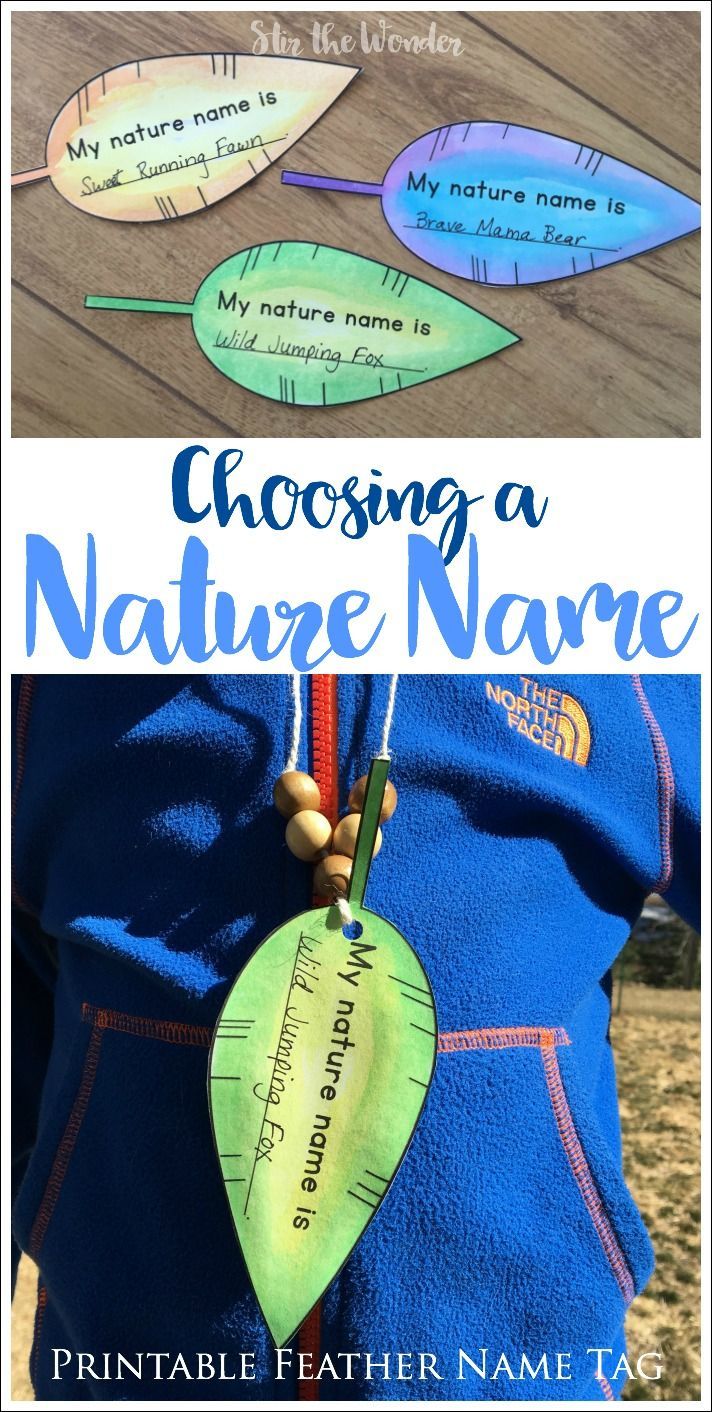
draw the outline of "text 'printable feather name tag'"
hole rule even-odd
[[[700,204],[667,184],[588,145],[542,131],[507,123],[472,121],[439,127],[413,141],[394,159],[381,184],[283,171],[284,184],[379,197],[385,221],[402,244],[433,267],[478,283],[505,286],[531,284],[583,274],[628,259],[700,229]]]
[[[303,136],[360,71],[357,67],[323,61],[232,53],[163,56],[126,62],[93,78],[68,99],[52,123],[46,143],[45,166],[12,175],[13,187],[47,178],[67,201],[89,214],[111,220],[138,222],[166,220],[202,211],[261,174]]]

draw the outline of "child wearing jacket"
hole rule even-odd
[[[440,1025],[435,1077],[416,1133],[382,1208],[287,1353],[275,1354],[236,1243],[210,1131],[205,1075],[213,1026],[234,978],[259,943],[287,918],[311,905],[312,870],[289,853],[271,791],[288,758],[294,710],[288,676],[23,677],[15,682],[14,872],[15,1240],[40,1268],[31,1376],[40,1400],[591,1400],[619,1398],[625,1312],[653,1270],[650,1242],[624,1181],[609,1021],[611,967],[652,889],[695,925],[698,905],[699,679],[685,676],[402,676],[389,738],[398,804],[371,870],[367,903],[409,938],[430,976]],[[377,754],[390,690],[386,676],[301,679],[304,726],[297,765],[317,778],[326,816],[343,812],[350,787]]]

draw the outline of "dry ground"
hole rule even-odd
[[[635,1302],[628,1320],[629,1347],[633,1359],[646,1350],[661,1349],[665,1362],[663,1378],[657,1383],[629,1382],[625,1396],[635,1399],[692,1400],[699,1398],[700,1334],[699,1311],[699,1179],[699,1053],[700,1043],[699,992],[654,989],[629,983],[624,987],[621,1012],[614,1016],[612,1032],[617,1058],[627,1180],[642,1211],[656,1249],[657,1270],[646,1292]],[[16,1399],[32,1398],[27,1372],[35,1303],[35,1274],[30,1262],[24,1260],[13,1312],[13,1379]]]
[[[659,1383],[629,1382],[625,1397],[641,1400],[694,1400],[700,1397],[700,1161],[699,1138],[700,1098],[700,1037],[699,992],[657,989],[626,983],[621,1013],[614,1016],[612,1036],[617,1058],[620,1101],[624,1135],[624,1160],[627,1181],[641,1210],[656,1251],[656,1271],[646,1291],[633,1305],[627,1322],[631,1355],[655,1348],[663,1351],[664,1373]]]

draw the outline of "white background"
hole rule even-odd
[[[386,623],[369,655],[347,661],[331,653],[320,669],[335,671],[542,671],[528,644],[506,658],[489,651],[484,640],[484,615],[496,596],[506,592],[544,599],[551,643],[558,639],[557,595],[578,599],[596,581],[608,582],[616,594],[633,588],[643,597],[663,589],[681,592],[685,605],[665,629],[669,642],[678,641],[697,612],[703,616],[687,648],[678,656],[660,660],[641,652],[631,664],[616,654],[612,624],[597,623],[589,607],[582,649],[564,648],[550,671],[701,671],[705,659],[708,562],[706,543],[707,492],[700,442],[578,441],[242,440],[202,442],[213,454],[197,457],[191,499],[198,508],[211,498],[212,457],[229,445],[243,449],[245,459],[229,481],[230,494],[247,491],[258,509],[261,485],[269,475],[289,475],[301,485],[324,479],[340,489],[346,477],[357,474],[365,491],[374,466],[383,473],[381,484],[403,489],[412,478],[427,483],[451,475],[469,494],[486,496],[469,514],[479,551],[480,626],[473,656],[465,660],[451,656],[426,604],[422,607],[419,650],[409,658],[407,636],[407,535],[415,530],[437,541],[442,526],[437,519],[420,531],[408,521],[372,527],[362,541],[345,540],[336,517],[330,529],[317,532],[299,517],[288,531],[247,530],[237,515],[222,529],[213,513],[194,527],[179,521],[172,508],[171,471],[182,441],[24,441],[11,443],[4,479],[12,481],[13,516],[6,537],[5,648],[11,671],[162,671],[144,644],[125,657],[113,656],[102,643],[101,620],[111,600],[121,592],[159,598],[166,604],[168,639],[177,634],[177,579],[186,538],[196,533],[209,548],[212,578],[236,599],[240,637],[255,605],[314,600],[326,608],[337,593],[354,588],[370,593],[373,605],[353,634],[364,641],[384,610]],[[93,655],[85,662],[70,657],[46,608],[39,604],[37,649],[31,658],[25,651],[25,534],[43,534],[59,549],[74,597],[83,603],[88,532],[96,536],[99,600]],[[503,525],[494,514],[494,494],[506,479],[531,483],[538,506],[550,499],[542,525],[532,530],[522,519]],[[293,668],[288,646],[276,659],[260,664],[249,650],[195,665],[180,651],[172,670],[286,671]],[[448,572],[464,612],[468,556],[466,543]],[[126,641],[133,639],[141,611],[133,608],[127,620]],[[512,639],[521,618],[515,609]],[[275,619],[275,639],[285,627]]]
[[[552,608],[558,592],[574,597],[599,578],[620,590],[634,586],[642,595],[669,586],[684,594],[688,613],[703,612],[703,621],[683,654],[663,664],[640,657],[626,664],[614,655],[610,627],[589,628],[584,650],[560,655],[554,671],[708,671],[709,435],[706,414],[704,441],[410,442],[244,442],[246,473],[297,471],[300,480],[323,475],[334,482],[376,464],[397,485],[416,475],[452,474],[471,493],[491,494],[504,479],[528,480],[551,501],[543,526],[534,532],[522,525],[498,526],[489,507],[472,516],[481,554],[481,595],[486,606],[503,590],[543,596]],[[101,602],[128,589],[168,599],[189,529],[174,518],[170,498],[170,470],[178,442],[12,441],[3,439],[3,669],[2,734],[6,784],[2,807],[4,879],[9,897],[9,672],[157,670],[146,651],[119,660],[97,650],[88,663],[73,662],[45,618],[36,655],[28,661],[24,645],[24,534],[44,533],[61,548],[67,572],[78,586],[82,579],[87,531],[97,536]],[[423,639],[419,656],[408,660],[403,619],[405,596],[405,529],[371,531],[366,541],[350,547],[340,534],[246,535],[236,526],[221,530],[208,520],[194,529],[209,545],[216,578],[247,606],[293,595],[329,598],[346,586],[364,587],[389,609],[389,621],[371,657],[351,664],[351,670],[533,671],[535,664],[526,653],[493,662],[481,644],[470,662],[452,662],[436,638]],[[226,661],[212,660],[206,670],[256,670],[255,661],[244,655]],[[4,358],[3,419],[9,423],[9,358]],[[197,4],[135,6],[125,0],[120,9],[201,9]],[[9,1378],[8,1317],[2,1323],[4,1382]],[[579,10],[653,9],[649,0],[641,6],[587,5]],[[705,863],[703,931],[707,931],[710,868]],[[9,45],[5,46],[4,112],[9,110]],[[709,815],[709,762],[705,731],[705,820]],[[704,1288],[709,1288],[709,1240],[706,1234],[703,1261]],[[704,1383],[709,1384],[709,1346],[705,1337],[702,1353]],[[703,270],[709,266],[707,225],[703,225]],[[705,1041],[704,1090],[709,1093],[709,1048]],[[332,657],[322,665],[327,671],[350,669]],[[571,5],[531,5],[516,9],[568,9]],[[704,1036],[709,1034],[709,1006],[704,995]],[[704,56],[703,93],[709,90],[709,66]],[[707,125],[703,124],[705,170],[709,151]],[[270,670],[289,670],[286,659],[269,664]],[[3,1165],[3,1187],[9,1183],[9,1153]],[[705,719],[709,723],[709,694],[705,675]],[[9,285],[10,261],[5,258],[2,271]],[[4,325],[3,350],[9,345],[8,321]],[[709,1189],[709,1167],[705,1161],[703,1181]],[[269,403],[265,403],[265,432],[269,429]],[[3,1026],[6,1056],[10,1024]],[[479,9],[510,9],[482,3]]]

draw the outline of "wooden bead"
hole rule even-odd
[[[323,851],[329,848],[332,835],[331,827],[325,816],[312,809],[304,809],[290,818],[287,824],[286,833],[287,846],[296,857],[305,862],[315,862]]]
[[[288,818],[303,810],[319,810],[321,803],[320,792],[315,780],[307,772],[295,771],[284,771],[274,784],[273,799],[276,808],[283,817]]]
[[[396,809],[398,796],[395,788],[391,782],[387,780],[386,784],[380,816],[380,823],[384,822],[391,818]],[[367,776],[363,776],[356,781],[351,790],[348,797],[348,805],[351,811],[357,813],[362,812],[367,780]]]
[[[333,838],[333,848],[336,854],[341,854],[353,858],[355,854],[357,838],[361,816],[357,813],[351,813],[342,818],[335,828]],[[382,830],[378,828],[372,857],[376,856],[380,850],[382,843]]]
[[[352,860],[348,857],[336,854],[331,854],[321,860],[315,871],[314,878],[314,885],[317,896],[330,897],[334,895],[345,895],[348,889],[352,867]]]

